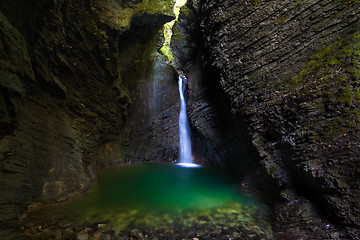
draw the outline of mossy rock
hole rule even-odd
[[[328,46],[314,54],[309,61],[304,69],[301,70],[298,75],[291,79],[287,85],[288,91],[297,91],[299,96],[304,98],[306,96],[315,94],[324,98],[323,102],[330,102],[334,105],[337,104],[342,107],[341,111],[346,111],[352,109],[357,109],[359,103],[358,99],[360,96],[359,92],[360,62],[360,32],[356,32],[333,44]]]
[[[341,0],[341,2],[342,2],[347,6],[352,6],[358,4],[360,4],[360,1],[358,0]]]
[[[133,20],[135,16],[147,15],[162,16],[167,16],[171,18],[170,22],[175,16],[173,12],[174,0],[158,0],[126,1],[120,1],[106,0],[104,1],[99,1],[95,3],[94,11],[99,15],[100,21],[105,23],[115,29],[124,31],[129,29]],[[148,24],[152,24],[156,22],[153,21],[152,22],[148,22]],[[166,21],[161,24],[162,26]]]
[[[348,35],[341,40],[327,46],[313,54],[304,68],[295,76],[287,81],[285,85],[279,88],[279,94],[272,100],[273,111],[284,119],[285,125],[289,122],[294,125],[288,127],[288,131],[294,136],[294,145],[292,151],[293,157],[297,162],[292,173],[302,185],[315,189],[319,192],[317,201],[321,199],[321,208],[326,209],[331,217],[345,224],[357,224],[353,217],[357,211],[348,206],[358,203],[359,189],[354,177],[357,173],[360,132],[360,31],[356,31]]]

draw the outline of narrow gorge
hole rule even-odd
[[[360,2],[356,0],[226,0],[190,0],[181,3],[173,0],[2,0],[0,4],[0,239],[192,239],[360,239]],[[174,164],[180,161],[179,115],[180,107],[178,80],[182,76],[187,79],[184,97],[191,135],[192,160],[202,168],[181,168]],[[73,213],[72,222],[59,218],[65,210]],[[147,209],[135,213],[132,208],[135,203]],[[86,212],[86,220],[77,218],[80,211]],[[55,209],[58,219],[53,219],[49,209]],[[155,209],[159,209],[161,215],[152,215]],[[116,204],[116,211],[105,207]]]

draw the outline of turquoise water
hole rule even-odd
[[[99,179],[92,190],[91,196],[97,201],[96,205],[105,208],[126,208],[139,207],[145,209],[176,210],[209,208],[223,205],[229,201],[249,201],[245,196],[241,196],[235,185],[222,173],[214,169],[204,167],[196,168],[188,168],[175,165],[155,164],[137,164],[108,170],[99,175]]]
[[[46,214],[37,213],[31,214],[42,219],[64,223],[95,223],[104,222],[117,232],[125,231],[135,228],[153,228],[161,226],[173,230],[175,225],[186,231],[206,216],[207,226],[232,223],[242,228],[252,228],[256,229],[260,227],[266,231],[271,228],[267,222],[268,212],[265,206],[254,197],[240,191],[230,178],[220,171],[215,169],[206,167],[188,168],[176,165],[148,163],[146,164],[137,164],[109,169],[100,173],[98,179],[86,194],[72,201],[54,208],[45,210]]]

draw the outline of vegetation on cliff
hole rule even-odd
[[[174,6],[174,13],[176,17],[174,20],[164,25],[164,41],[163,45],[160,50],[160,52],[165,58],[170,65],[172,65],[174,60],[174,58],[170,45],[173,32],[172,29],[175,23],[178,19],[180,12],[180,8],[186,4],[187,0],[176,0],[176,2]]]
[[[301,70],[298,75],[291,79],[287,87],[290,91],[293,98],[297,98],[297,102],[305,101],[311,97],[315,99],[310,107],[315,108],[325,114],[333,111],[333,118],[327,126],[327,131],[313,131],[318,134],[310,139],[316,142],[327,141],[344,134],[355,134],[356,138],[360,138],[359,132],[360,122],[360,103],[359,99],[360,85],[360,32],[355,32],[336,42],[327,46],[316,53],[312,56],[306,67]],[[316,127],[322,121],[309,123],[308,127]]]
[[[145,15],[157,15],[159,16],[164,15],[174,17],[174,14],[172,10],[175,2],[175,0],[150,0],[128,1],[121,1],[106,0],[102,1],[94,1],[93,11],[99,13],[100,18],[100,22],[108,23],[111,28],[123,31],[129,30],[131,26],[132,21],[136,16]],[[153,24],[154,21],[146,23],[149,25]]]
[[[283,124],[287,129],[287,141],[291,143],[293,151],[287,156],[293,159],[290,165],[290,171],[298,184],[318,192],[318,196],[306,195],[317,204],[320,209],[326,209],[327,215],[341,225],[345,224],[356,229],[358,225],[360,190],[360,181],[353,179],[359,172],[358,154],[360,150],[360,103],[359,99],[360,83],[360,32],[356,31],[335,42],[326,46],[312,55],[305,67],[295,76],[278,89],[280,94],[274,98],[272,103],[275,108],[274,112],[269,114],[274,115],[287,121]],[[281,174],[281,168],[277,167],[272,170],[273,174],[277,175]],[[357,236],[356,231],[348,230],[353,237]]]

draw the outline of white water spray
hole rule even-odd
[[[190,135],[190,131],[189,124],[187,118],[186,107],[186,103],[184,95],[186,89],[187,79],[185,76],[180,76],[178,82],[179,91],[180,97],[180,107],[179,124],[180,146],[180,165],[187,166],[189,166],[196,165],[192,163],[192,153]]]

